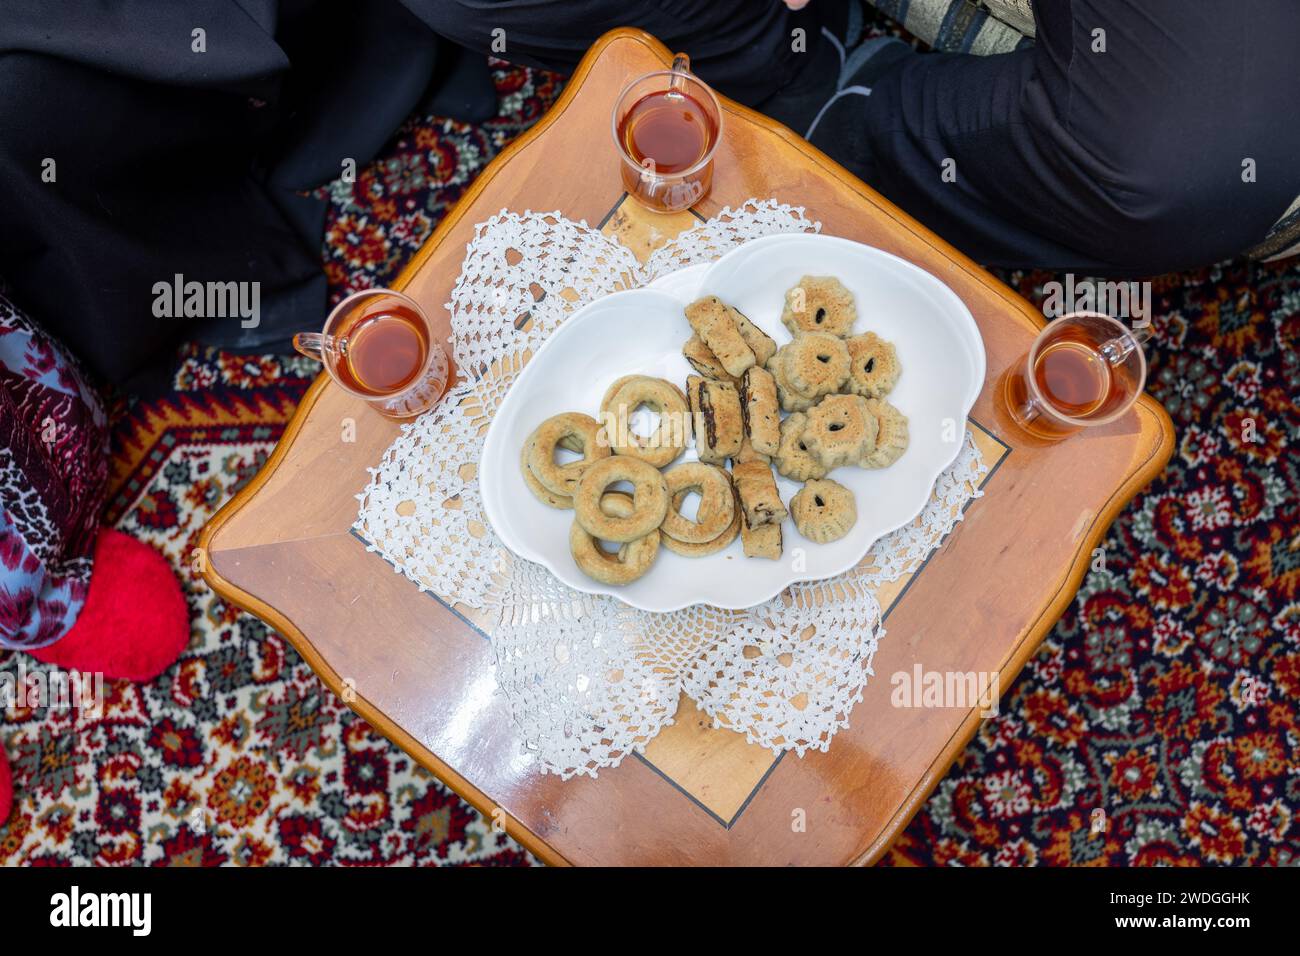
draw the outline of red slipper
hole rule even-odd
[[[0,749],[0,829],[3,829],[7,822],[12,806],[12,785],[11,774],[8,761],[2,749]]]
[[[188,644],[190,636],[188,609],[177,578],[167,561],[151,547],[111,528],[101,528],[96,541],[94,563],[86,602],[72,628],[58,642],[30,653],[40,661],[84,673],[102,672],[106,679],[126,679],[138,682],[149,681],[173,664]]]

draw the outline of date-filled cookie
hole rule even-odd
[[[849,354],[843,339],[820,331],[798,335],[783,348],[782,369],[790,385],[801,395],[813,398],[837,392],[847,381],[849,374]]]
[[[701,462],[720,465],[740,451],[744,434],[743,421],[738,390],[730,384],[691,375],[687,381],[687,399],[693,421],[693,432],[698,456]]]
[[[867,399],[866,404],[868,411],[878,420],[878,431],[874,450],[860,462],[863,466],[869,468],[882,468],[887,467],[897,461],[907,449],[909,442],[909,433],[908,420],[895,406],[886,401],[878,399]]]
[[[737,496],[741,504],[744,521],[748,527],[754,528],[773,523],[781,523],[789,514],[781,500],[771,466],[760,462],[754,461],[735,464],[732,474]]]
[[[848,488],[830,479],[815,479],[807,482],[804,486],[791,500],[790,511],[797,528],[803,536],[817,543],[828,543],[842,538],[852,529],[857,519],[856,505],[853,494]]]
[[[782,524],[774,523],[750,529],[742,520],[740,531],[744,556],[776,560],[781,557],[783,549],[783,541]]]
[[[805,412],[796,412],[787,417],[781,424],[781,439],[777,455],[772,459],[777,472],[785,477],[798,481],[823,478],[829,470],[820,460],[809,451],[802,438],[807,419]]]
[[[741,447],[731,459],[733,463],[742,463],[750,461],[757,461],[765,463],[770,463],[772,456],[758,452],[754,449],[748,435],[742,439]]]
[[[763,367],[778,348],[776,342],[761,329],[756,326],[742,313],[733,307],[728,307],[728,312],[742,338],[754,353],[756,364]]]
[[[776,381],[770,372],[756,366],[746,371],[740,382],[740,393],[742,416],[745,432],[754,451],[769,456],[776,454],[780,438],[780,409]]]
[[[846,390],[866,398],[882,398],[894,388],[901,373],[901,368],[894,345],[870,332],[848,338],[846,344],[850,359],[849,374]]]
[[[794,336],[804,332],[824,332],[841,337],[849,335],[857,315],[854,295],[835,277],[804,276],[797,285],[787,292],[781,320]]]
[[[738,384],[738,379],[728,373],[719,360],[699,336],[694,334],[683,345],[682,352],[684,356],[697,373],[706,378],[727,382],[733,384]]]
[[[878,425],[875,416],[869,411],[865,399],[856,395],[828,395],[806,413],[806,422],[801,437],[802,446],[827,468],[832,469],[843,465],[859,463],[875,450]]]
[[[708,347],[731,376],[739,377],[748,368],[755,364],[755,355],[742,336],[726,305],[715,296],[706,296],[685,307],[685,315],[693,330]]]

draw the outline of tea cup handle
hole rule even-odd
[[[303,355],[324,363],[324,353],[333,349],[335,343],[333,337],[321,333],[307,332],[295,333],[292,342],[294,348]]]
[[[1099,347],[1099,352],[1111,365],[1118,366],[1125,362],[1134,351],[1140,348],[1154,336],[1149,320],[1146,324],[1129,329],[1128,334],[1109,340]]]
[[[690,60],[688,55],[684,53],[677,53],[674,57],[671,67],[671,72],[674,74],[670,82],[669,86],[671,90],[679,91],[683,89],[683,77],[690,75]]]
[[[1014,410],[1019,416],[1022,421],[1026,423],[1031,422],[1039,418],[1042,414],[1042,405],[1033,397],[1028,395]]]

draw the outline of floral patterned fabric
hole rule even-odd
[[[966,865],[1283,864],[1300,860],[1300,717],[1300,457],[1296,452],[1300,382],[1300,264],[1235,264],[1159,279],[1153,301],[1158,337],[1151,347],[1151,391],[1173,415],[1179,448],[1165,473],[1129,505],[1104,539],[1104,555],[1053,632],[884,861],[888,864]],[[169,395],[131,407],[116,424],[109,519],[167,553],[185,578],[196,633],[181,662],[150,685],[111,684],[102,717],[38,708],[0,710],[0,738],[14,763],[17,807],[0,834],[0,862],[151,864],[529,864],[533,859],[350,712],[275,633],[212,595],[193,572],[192,553],[202,523],[261,466],[315,370],[305,359],[184,353]],[[352,189],[334,186],[326,261],[335,293],[390,280],[482,165],[554,98],[559,84],[547,75],[498,68],[503,115],[478,129],[427,118],[412,121]],[[1050,275],[1008,276],[1034,302]],[[38,669],[26,655],[11,654],[0,667]]]
[[[151,683],[108,682],[101,714],[28,702],[0,708],[0,741],[13,766],[16,806],[7,823],[0,821],[0,863],[46,865],[527,865],[533,862],[517,845],[351,712],[278,634],[215,596],[197,575],[193,556],[202,527],[263,465],[320,365],[298,356],[244,355],[189,349],[180,354],[169,392],[117,410],[106,521],[153,546],[175,564],[190,606],[193,636],[179,663]],[[489,159],[544,111],[559,92],[558,78],[499,67],[494,73],[503,108],[499,117],[478,128],[427,117],[414,119],[398,133],[386,156],[358,175],[356,186],[332,189],[325,260],[336,299],[352,289],[388,283]],[[0,651],[0,675],[33,687],[55,670],[22,653]]]
[[[1300,432],[1300,264],[1237,263],[1158,279],[1153,288],[1155,339],[1150,345],[1149,391],[1167,408],[1175,425],[1178,446],[1169,467],[1116,521],[1072,605],[1005,698],[1000,717],[984,722],[973,742],[887,857],[889,862],[918,864],[1169,865],[1279,865],[1300,863],[1300,776],[1300,458],[1295,445]],[[1041,301],[1046,274],[1008,277],[1032,301]]]
[[[89,585],[93,549],[108,469],[108,431],[103,407],[68,354],[0,294],[0,648],[38,648],[53,643],[71,627],[84,604]]]

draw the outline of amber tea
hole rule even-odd
[[[419,317],[409,309],[399,304],[362,317],[345,333],[341,349],[343,361],[338,364],[337,371],[346,383],[360,391],[375,395],[387,395],[400,391],[414,381],[424,366],[428,346]]]
[[[1007,371],[1003,383],[1005,404],[1019,425],[1035,437],[1055,441],[1088,426],[1114,420],[1130,406],[1144,385],[1145,361],[1139,338],[1116,320],[1100,314],[1082,313],[1056,320],[1044,329],[1027,357]]]
[[[320,333],[306,332],[296,334],[292,343],[299,352],[321,361],[332,378],[346,390],[366,400],[379,413],[393,419],[411,418],[431,408],[445,391],[450,369],[446,353],[434,340],[430,321],[414,300],[401,293],[384,289],[370,289],[352,294],[335,306]]]
[[[613,114],[613,133],[621,155],[623,184],[628,194],[655,211],[671,212],[686,209],[704,197],[711,186],[712,158],[721,132],[721,113],[712,91],[687,71],[690,63],[680,54],[671,70],[650,74],[633,82],[623,92]]]

